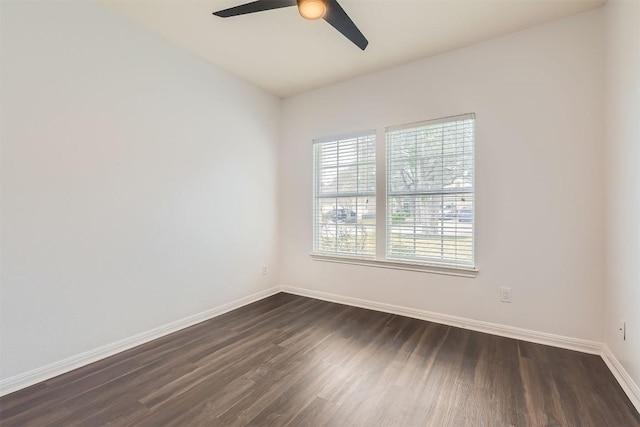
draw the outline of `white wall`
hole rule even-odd
[[[283,143],[280,152],[282,284],[286,285],[397,305],[595,341],[602,341],[604,263],[603,162],[603,10],[597,10],[462,49],[297,96],[284,101]],[[476,112],[477,204],[477,265],[481,271],[475,279],[313,261],[309,256],[312,246],[312,139],[470,112]],[[499,286],[512,287],[512,304],[499,303]]]
[[[606,292],[605,342],[636,384],[640,386],[640,2],[633,0],[610,0],[605,8],[606,15],[606,140],[607,215],[606,220],[607,231],[606,248],[607,259]],[[627,321],[627,338],[623,341],[618,330],[620,319]]]
[[[257,89],[175,48],[93,4],[77,2],[1,2],[1,203],[1,378],[8,378],[271,287],[278,272],[262,277],[261,265],[276,266],[277,148],[280,132],[280,100]]]
[[[638,73],[631,72],[638,59],[631,2],[608,4],[608,123],[608,202],[604,201],[603,10],[598,10],[438,56],[325,88],[286,100],[280,122],[280,101],[171,46],[90,3],[0,2],[0,113],[1,171],[0,378],[4,379],[236,299],[278,283],[601,342],[605,322],[607,343],[638,382],[638,331],[639,235],[638,144]],[[311,139],[468,112],[477,113],[477,262],[480,272],[475,279],[311,261]],[[606,322],[604,316],[604,205],[610,230]],[[616,342],[617,318],[627,319],[631,340]],[[498,287],[511,286],[513,304],[498,302]],[[260,276],[262,264],[270,265],[269,276]],[[285,133],[278,149],[281,124]],[[275,247],[280,237],[280,261]]]

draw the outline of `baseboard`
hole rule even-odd
[[[640,412],[640,388],[633,380],[607,346],[597,342],[573,338],[514,327],[437,313],[367,300],[288,286],[281,286],[280,291],[301,296],[394,314],[472,330],[485,333],[552,346],[601,356],[604,361],[638,412]]]
[[[115,342],[53,363],[0,381],[0,397],[46,380],[121,352],[210,319],[280,292],[279,287],[274,287],[196,314]]]
[[[601,356],[635,407],[640,413],[640,388],[633,380],[607,346],[600,343],[492,323],[372,301],[288,286],[281,286],[268,289],[248,296],[130,337],[10,378],[0,381],[0,397],[73,370],[172,333],[281,292],[368,309],[390,313],[491,334],[593,354],[597,354]]]
[[[638,412],[640,413],[640,388],[626,371],[622,365],[606,344],[603,346],[602,357],[605,362]]]
[[[602,344],[597,342],[568,337],[503,325],[433,312],[355,298],[288,286],[281,286],[282,292],[363,308],[434,322],[490,334],[552,346],[587,353],[601,355],[602,349]]]

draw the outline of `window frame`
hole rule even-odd
[[[377,237],[373,242],[373,254],[343,252],[319,250],[318,241],[318,231],[319,217],[318,200],[324,198],[329,199],[333,198],[348,197],[360,198],[365,197],[372,197],[376,199],[375,211],[377,214],[378,172],[378,154],[377,150],[378,146],[378,135],[375,129],[366,131],[354,132],[337,136],[320,138],[314,139],[312,144],[313,156],[313,189],[312,193],[313,199],[313,226],[312,255],[316,256],[331,257],[342,257],[366,260],[376,259],[377,250]],[[338,142],[352,139],[367,138],[373,137],[373,151],[374,159],[372,162],[375,173],[374,191],[351,192],[341,195],[339,189],[332,195],[324,197],[320,196],[319,185],[320,178],[318,174],[321,169],[319,163],[320,160],[317,155],[316,148],[324,143]],[[336,173],[339,175],[340,166],[338,162],[336,164]],[[374,227],[377,233],[378,227],[378,220],[377,217]],[[356,227],[358,225],[356,216]],[[358,166],[361,162],[356,162]],[[357,174],[355,179],[358,180]]]
[[[386,169],[385,184],[385,209],[386,213],[385,240],[385,260],[396,262],[403,262],[414,264],[457,269],[475,269],[475,173],[475,113],[467,113],[458,115],[387,127],[385,129],[385,144],[386,152],[385,165]],[[392,132],[398,131],[425,128],[442,124],[457,122],[465,120],[473,120],[472,125],[471,165],[472,175],[470,190],[453,188],[446,190],[444,188],[428,190],[404,191],[391,191],[391,167],[390,136]],[[471,263],[441,261],[435,258],[421,258],[403,257],[399,255],[394,256],[391,252],[391,222],[389,216],[389,197],[398,197],[445,196],[454,196],[458,194],[470,194],[472,218],[470,222],[471,234]]]
[[[474,278],[478,273],[476,253],[477,242],[476,199],[477,190],[476,183],[476,148],[477,138],[476,113],[466,113],[399,125],[383,127],[370,131],[349,133],[336,137],[314,139],[312,148],[314,157],[313,164],[313,237],[311,258],[316,261],[330,262],[402,270],[414,271]],[[461,120],[473,118],[472,165],[473,172],[471,191],[463,192],[472,195],[472,203],[471,240],[472,262],[468,264],[457,264],[432,260],[423,260],[397,257],[389,257],[389,220],[388,216],[389,178],[389,152],[388,133],[393,130]],[[317,251],[316,231],[317,217],[316,203],[317,161],[315,157],[315,143],[331,141],[367,135],[373,135],[375,139],[376,189],[375,195],[376,201],[376,223],[375,256]],[[460,194],[459,190],[447,192],[440,190],[431,193],[446,194]]]

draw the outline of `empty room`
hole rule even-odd
[[[0,427],[11,426],[561,426],[640,427],[640,0],[131,0],[0,0]]]

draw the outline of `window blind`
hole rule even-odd
[[[386,230],[387,258],[416,262],[451,266],[474,267],[474,129],[475,115],[468,114],[409,125],[387,128],[387,192],[386,196],[387,224]]]
[[[375,163],[376,141],[375,131],[342,138],[332,138],[314,141],[314,252],[375,257],[376,223],[376,167]]]

